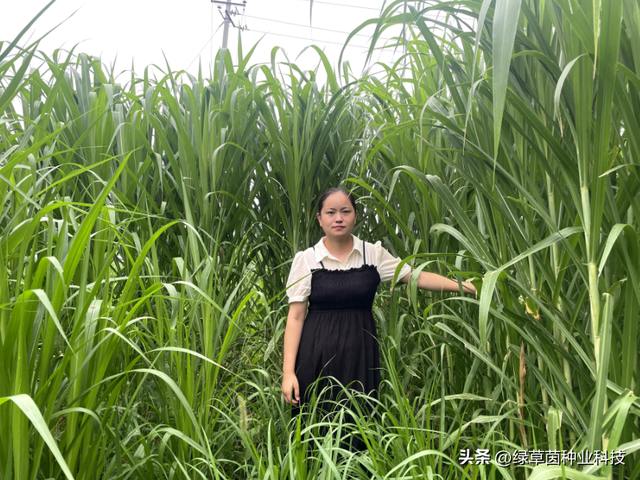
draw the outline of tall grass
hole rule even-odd
[[[406,2],[397,0],[369,23],[376,26],[372,50],[386,27],[404,25],[406,55],[379,75],[355,79],[337,74],[319,48],[317,70],[304,72],[275,50],[272,65],[252,65],[252,53],[220,51],[209,78],[174,71],[121,78],[90,56],[56,51],[31,71],[36,44],[21,50],[14,44],[0,46],[0,265],[0,426],[0,470],[3,478],[435,478],[636,478],[640,475],[637,383],[640,280],[638,137],[640,19],[636,2],[523,1]],[[283,292],[292,254],[317,240],[313,206],[319,192],[338,183],[355,190],[362,208],[357,234],[369,240],[381,239],[386,248],[414,265],[457,278],[477,277],[480,299],[381,287],[374,309],[380,330],[383,381],[374,416],[355,413],[356,427],[344,422],[344,412],[323,418],[312,403],[304,413],[312,420],[297,424],[280,397],[281,347],[287,308]],[[626,466],[566,468],[458,464],[460,449],[481,450],[624,450]],[[355,428],[368,447],[364,453],[352,453],[342,447]],[[321,68],[327,84],[315,81]]]

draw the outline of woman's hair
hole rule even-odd
[[[339,187],[335,187],[327,189],[319,198],[317,209],[317,213],[321,213],[325,200],[332,194],[340,192],[346,195],[350,201],[355,211],[357,212],[356,203],[355,198],[351,192],[349,192],[343,188]]]

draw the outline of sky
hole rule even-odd
[[[115,66],[115,72],[130,70],[132,66],[140,74],[147,65],[170,66],[172,70],[185,70],[196,74],[201,63],[204,73],[208,72],[212,59],[222,44],[223,31],[221,11],[225,6],[206,0],[57,0],[40,18],[19,44],[23,47],[46,34],[38,47],[49,54],[56,48],[70,49],[100,57],[103,63]],[[312,43],[322,48],[335,69],[344,42],[350,32],[363,22],[378,16],[384,0],[314,0],[312,13],[309,0],[246,0],[245,6],[233,6],[232,22],[245,29],[229,28],[228,47],[236,61],[239,33],[244,53],[258,42],[251,64],[270,63],[273,48],[277,46],[283,49],[289,59],[304,69],[314,68],[319,62],[318,54],[310,50],[300,55],[301,51]],[[3,25],[0,41],[12,41],[22,29],[49,1],[43,0],[0,0]],[[365,35],[353,38],[344,55],[357,76],[366,67],[365,60],[370,37]],[[391,62],[400,56],[400,51],[387,50],[375,53],[374,61]],[[400,30],[385,32],[384,37],[391,37]],[[286,61],[285,56],[279,52],[278,61]],[[234,0],[234,3],[243,4],[243,0]]]

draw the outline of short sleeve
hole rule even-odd
[[[287,283],[287,295],[289,298],[289,303],[296,302],[306,302],[311,292],[311,271],[307,261],[303,252],[298,252],[293,260],[289,277]]]
[[[379,240],[374,246],[377,256],[376,266],[382,282],[392,281],[394,277],[396,269],[402,260],[392,255],[382,246]],[[408,264],[404,264],[398,276],[398,280],[403,278],[407,275],[411,273],[411,268]]]

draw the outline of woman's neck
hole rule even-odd
[[[353,235],[337,238],[333,237],[324,237],[324,243],[325,247],[331,254],[342,262],[344,262],[353,249],[354,244]]]

